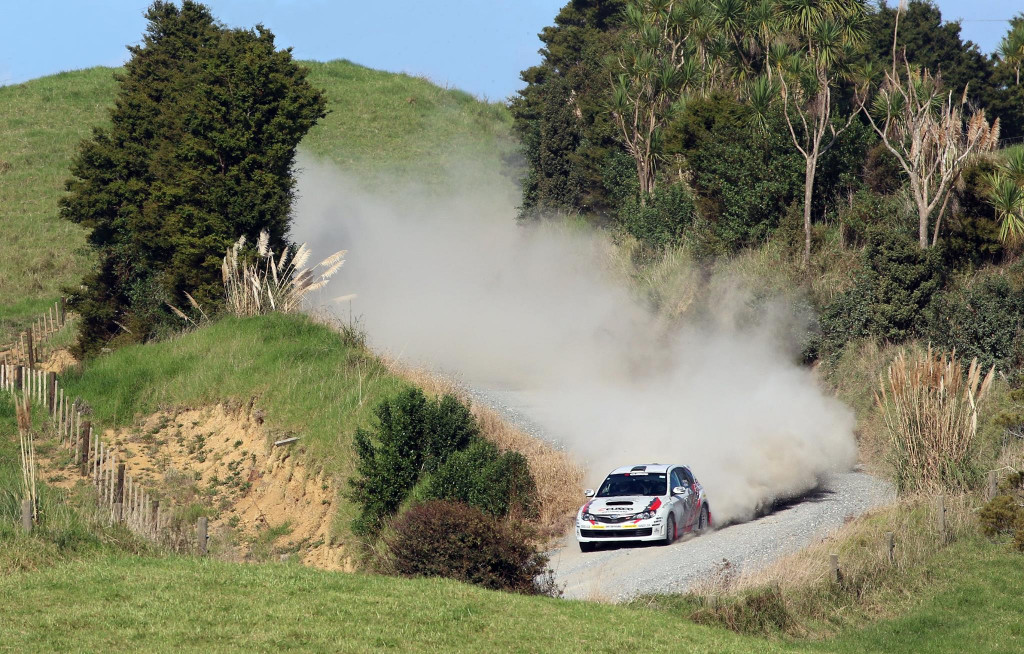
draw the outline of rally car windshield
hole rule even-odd
[[[647,474],[639,475],[635,474],[614,474],[607,477],[597,493],[597,497],[636,496],[661,496],[667,494],[667,483],[665,474]]]

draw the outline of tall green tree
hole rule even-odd
[[[611,71],[613,80],[611,113],[619,132],[618,137],[635,162],[642,202],[654,192],[665,129],[690,99],[707,97],[712,91],[727,92],[739,95],[749,91],[745,83],[765,70],[772,44],[779,39],[778,9],[776,0],[630,0],[624,10],[624,22],[620,42]]]
[[[852,77],[850,65],[866,37],[867,8],[863,0],[782,0],[779,5],[779,16],[785,32],[796,48],[792,56],[780,60],[778,77],[780,85],[783,113],[792,142],[805,161],[803,216],[805,243],[802,266],[809,267],[811,249],[812,203],[815,182],[821,157],[835,145],[839,138],[852,124],[857,111],[850,112],[845,119],[837,115],[839,106],[838,98],[841,82]],[[858,108],[863,105],[863,96],[858,99]],[[761,93],[755,100],[769,96]]]
[[[547,212],[605,214],[613,209],[614,201],[605,190],[603,181],[608,155],[619,148],[607,108],[607,75],[602,62],[613,50],[624,0],[570,0],[559,12],[551,26],[540,33],[542,62],[522,72],[521,77],[527,85],[510,101],[515,129],[522,142],[527,168],[523,181],[523,199],[521,217],[532,217]]]
[[[1021,85],[1021,68],[1024,63],[1024,14],[1018,14],[1011,22],[1010,28],[1007,34],[1002,40],[997,50],[997,55],[1000,62],[1013,69],[1014,73],[1014,85]]]
[[[962,39],[960,22],[944,20],[939,6],[933,0],[910,0],[901,12],[895,3],[883,4],[871,15],[868,32],[867,55],[879,65],[875,68],[880,72],[891,68],[896,18],[899,14],[899,31],[895,42],[897,55],[904,58],[915,69],[928,69],[936,77],[941,79],[944,87],[957,95],[967,92],[967,100],[975,109],[985,109],[989,119],[1000,119],[1002,137],[1015,140],[1024,135],[1024,87],[1017,84],[1017,65],[1012,55],[1014,39],[1009,37],[1008,50],[998,49],[994,58],[985,56],[974,42]],[[1007,36],[1012,37],[1021,17],[1012,22]]]
[[[71,295],[72,306],[83,316],[77,350],[87,355],[114,339],[137,341],[150,337],[169,320],[166,303],[181,303],[186,292],[210,309],[221,302],[220,265],[225,250],[241,235],[255,243],[261,230],[268,230],[272,249],[286,247],[294,185],[293,169],[296,147],[303,136],[326,112],[323,94],[307,82],[305,69],[294,63],[289,50],[276,50],[272,33],[260,25],[253,29],[230,29],[218,23],[205,5],[185,0],[181,6],[158,0],[146,12],[148,26],[141,45],[130,47],[131,58],[124,68],[109,127],[99,128],[80,147],[61,207],[63,217],[90,229],[89,242],[96,251],[98,266]]]
[[[991,115],[999,117],[1001,124],[1001,135],[1012,142],[1018,142],[1024,135],[1024,86],[1021,74],[1024,67],[1024,12],[1012,19],[1008,32],[995,54],[991,88],[986,98],[986,105]]]

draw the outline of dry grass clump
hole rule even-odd
[[[734,620],[737,607],[772,598],[781,599],[782,607],[773,607],[776,613],[784,609],[787,619],[772,622],[787,625],[783,630],[795,635],[827,635],[852,620],[882,616],[891,610],[893,602],[908,599],[927,582],[925,575],[916,572],[951,541],[977,537],[976,505],[971,495],[945,496],[945,535],[939,534],[934,497],[922,495],[907,496],[892,505],[877,509],[852,520],[831,535],[762,569],[750,572],[739,572],[727,562],[719,566],[719,571],[691,590],[693,609],[722,615],[720,622]],[[830,554],[839,554],[841,581],[837,584],[832,579]],[[891,531],[894,535],[894,550],[890,561],[887,535]]]
[[[882,585],[881,576],[902,574],[924,562],[947,544],[960,538],[974,536],[977,530],[974,499],[968,494],[944,496],[946,536],[939,535],[934,496],[918,494],[903,497],[891,505],[876,509],[848,522],[837,531],[813,544],[758,571],[738,575],[731,591],[742,591],[770,584],[779,586],[786,593],[806,590],[822,584],[831,584],[830,554],[839,554],[844,587],[848,590]],[[889,531],[894,534],[893,559],[890,563],[886,535]],[[898,583],[906,583],[906,577],[899,577]]]
[[[257,259],[245,262],[239,256],[246,241],[244,235],[228,250],[222,264],[222,276],[224,285],[227,311],[239,317],[259,315],[277,311],[287,313],[294,312],[301,308],[302,300],[308,293],[322,288],[343,264],[346,251],[338,251],[311,268],[303,268],[312,253],[304,242],[293,254],[286,247],[278,257],[269,247],[269,234],[262,230],[257,245]]]
[[[571,517],[579,507],[583,488],[583,469],[568,453],[556,449],[549,444],[518,429],[503,419],[499,413],[487,407],[471,403],[465,391],[453,382],[423,370],[403,365],[394,360],[386,360],[385,364],[392,373],[408,380],[428,393],[437,395],[452,394],[471,406],[471,410],[479,423],[482,435],[503,451],[516,451],[526,458],[536,484],[539,504],[539,513],[536,526],[541,537],[545,538],[561,536],[570,524]]]
[[[954,351],[950,356],[933,351],[930,345],[926,351],[901,351],[889,367],[888,374],[883,376],[877,402],[882,409],[891,444],[897,489],[901,492],[929,489],[967,490],[976,477],[975,463],[977,444],[978,407],[990,388],[994,374],[994,367],[982,379],[982,371],[976,359],[972,361],[965,376]]]

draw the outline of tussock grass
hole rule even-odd
[[[338,251],[309,269],[304,268],[312,252],[304,242],[293,252],[285,247],[278,257],[268,246],[269,234],[264,230],[260,234],[257,246],[258,261],[245,261],[240,259],[240,253],[245,244],[245,236],[241,236],[227,252],[222,263],[222,278],[224,286],[227,312],[237,317],[249,317],[274,312],[291,313],[301,310],[304,296],[324,287],[343,264],[346,251]],[[181,318],[189,319],[180,310],[171,307]],[[191,296],[185,293],[194,307],[199,308]]]
[[[963,491],[971,487],[976,477],[978,407],[990,388],[994,374],[994,367],[984,374],[976,359],[969,364],[965,374],[961,363],[954,353],[947,356],[929,347],[925,350],[901,350],[896,356],[881,384],[878,398],[890,436],[896,486],[901,491],[934,490],[946,488]]]
[[[893,345],[880,345],[872,339],[864,339],[847,344],[834,367],[826,366],[819,368],[823,379],[835,395],[854,410],[857,418],[856,434],[861,461],[871,473],[888,478],[892,476],[892,463],[889,457],[890,437],[876,397],[879,380],[885,373],[901,348]],[[906,347],[915,348],[916,344],[912,343]]]
[[[747,633],[785,633],[795,637],[821,639],[889,617],[933,588],[932,572],[954,547],[975,550],[989,547],[979,535],[976,514],[978,499],[966,494],[946,497],[946,536],[938,533],[934,496],[920,495],[902,497],[897,503],[870,512],[852,520],[837,531],[807,547],[760,570],[745,572],[728,562],[684,596],[655,596],[638,600],[637,604],[678,611],[705,624],[720,624]],[[842,578],[838,584],[833,581],[829,555],[838,553]],[[894,554],[890,562],[887,533],[894,533]]]

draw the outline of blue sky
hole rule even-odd
[[[549,23],[566,0],[245,0],[209,0],[215,16],[228,25],[250,27],[260,21],[272,30],[280,46],[292,46],[297,58],[321,60],[345,58],[370,67],[427,76],[438,84],[453,86],[492,100],[501,100],[522,87],[518,72],[539,61],[537,33]],[[146,24],[142,15],[150,0],[5,0],[0,20],[0,84],[16,83],[56,72],[99,65],[118,65],[126,59],[125,45],[138,42]],[[963,34],[987,52],[993,50],[1007,29],[1005,20],[1024,9],[1023,0],[938,0],[945,19],[963,18]]]

